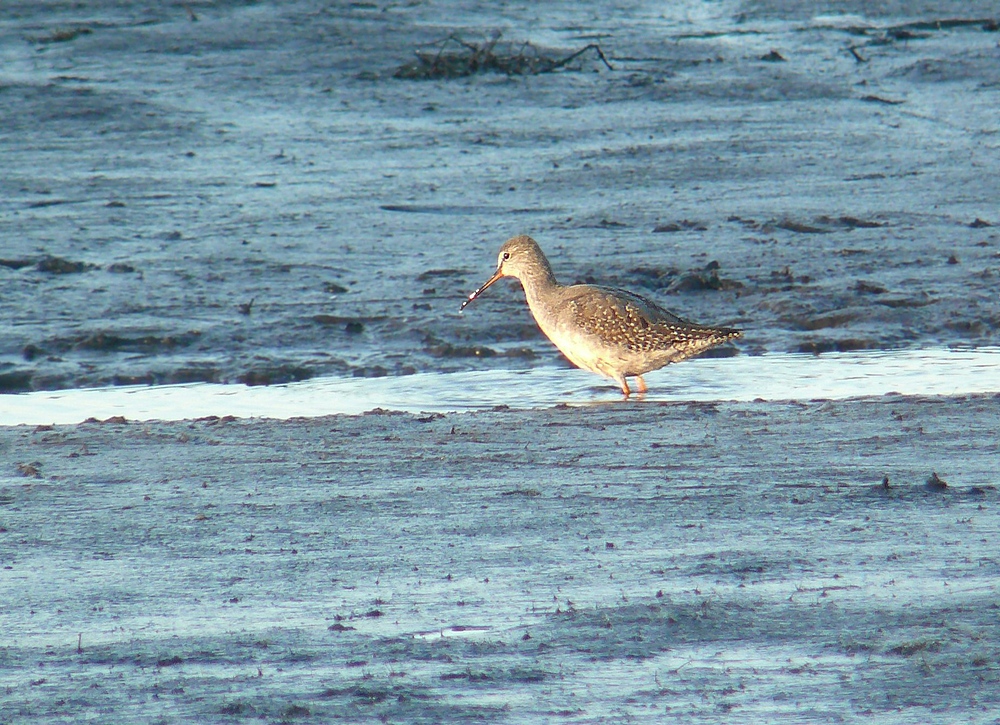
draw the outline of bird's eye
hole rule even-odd
[[[504,261],[509,260],[510,256],[510,253],[508,252],[504,252],[502,256],[502,258]]]

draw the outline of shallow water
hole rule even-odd
[[[284,385],[250,387],[239,385],[199,384],[159,386],[135,386],[38,392],[0,397],[0,425],[72,424],[91,417],[102,419],[114,416],[143,420],[176,420],[209,416],[261,417],[282,419],[339,414],[358,414],[376,408],[414,412],[442,413],[507,406],[521,409],[622,402],[622,397],[613,384],[574,369],[547,367],[522,371],[496,370],[444,374],[428,373],[382,378],[322,378]],[[639,402],[789,400],[838,399],[894,393],[906,395],[954,395],[1000,392],[1000,347],[962,350],[934,349],[821,355],[781,354],[693,360],[646,376],[651,391],[632,400]]]

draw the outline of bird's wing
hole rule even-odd
[[[695,324],[681,318],[640,295],[625,290],[580,284],[566,300],[576,324],[587,332],[636,352],[674,349],[685,358],[738,335],[738,331],[721,328],[713,328]]]

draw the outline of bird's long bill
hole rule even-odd
[[[461,306],[460,313],[468,305],[482,294],[490,286],[503,276],[502,268],[498,267],[497,271],[493,275],[488,281],[468,296]]]

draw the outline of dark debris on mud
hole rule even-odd
[[[528,41],[500,43],[502,34],[496,31],[491,38],[481,43],[468,42],[455,34],[429,45],[433,50],[416,50],[416,63],[402,64],[393,74],[396,79],[421,80],[458,78],[481,73],[494,73],[515,76],[548,73],[570,67],[572,63],[591,51],[609,71],[613,68],[599,45],[594,42],[574,51],[557,55],[555,51],[542,49]]]

